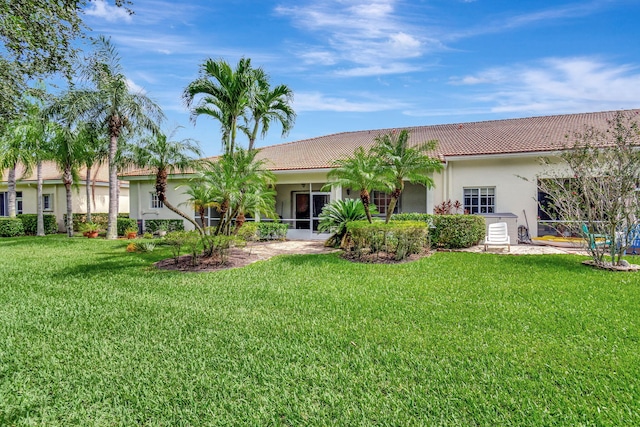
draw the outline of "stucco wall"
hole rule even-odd
[[[60,183],[43,183],[43,194],[51,194],[52,210],[45,211],[46,214],[55,214],[58,225],[60,231],[64,231],[64,216],[66,213],[66,191],[64,185]],[[27,182],[17,182],[16,191],[22,191],[23,213],[33,214],[37,213],[37,188],[35,183]],[[92,212],[108,212],[108,185],[103,183],[95,186],[93,191]],[[87,205],[85,185],[80,185],[72,188],[72,209],[73,213],[85,213]],[[122,185],[120,189],[119,212],[129,212],[129,189],[126,185]],[[0,192],[7,191],[6,184],[0,187]]]
[[[537,236],[537,196],[536,177],[546,169],[540,165],[539,158],[535,156],[523,157],[505,157],[449,161],[436,192],[436,204],[448,200],[464,202],[464,196],[463,189],[467,187],[495,187],[495,213],[512,213],[517,215],[517,225],[528,225],[531,237]]]

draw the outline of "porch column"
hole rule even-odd
[[[342,188],[340,185],[336,185],[331,188],[330,201],[341,200],[342,198]]]

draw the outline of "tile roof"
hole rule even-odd
[[[608,126],[607,120],[613,118],[615,111],[573,114],[463,123],[398,128],[395,130],[410,129],[410,144],[417,144],[436,139],[438,145],[433,155],[443,159],[454,156],[472,156],[545,152],[559,150],[574,141],[570,137],[573,132],[581,132],[587,125],[605,130]],[[330,168],[334,161],[351,155],[357,147],[362,146],[366,149],[372,146],[377,135],[385,133],[393,129],[380,129],[339,133],[260,148],[259,158],[267,159],[269,169],[275,171]],[[150,174],[148,170],[137,170],[124,174],[126,176],[142,176]],[[640,115],[640,109],[625,110],[625,114]]]
[[[43,162],[42,174],[45,181],[62,181],[62,172],[57,167],[54,162],[46,161],[48,162]],[[99,167],[94,166],[92,169],[91,174],[94,178],[96,182],[108,182],[108,166],[104,164]],[[23,169],[19,165],[17,172],[17,178],[21,181],[37,181],[36,169],[34,165],[32,172],[29,176],[22,177],[22,173]],[[86,176],[86,168],[82,167],[79,171],[79,176],[81,181],[84,181]],[[8,170],[1,171],[1,181],[6,183]]]

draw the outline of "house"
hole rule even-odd
[[[538,194],[536,180],[545,170],[540,163],[540,157],[556,157],[559,151],[573,143],[572,135],[589,125],[606,131],[608,125],[607,120],[613,118],[616,112],[601,112],[411,127],[410,142],[415,144],[437,139],[438,145],[433,155],[441,159],[444,166],[443,172],[434,175],[435,187],[428,190],[422,186],[408,184],[398,204],[398,212],[432,213],[435,206],[447,200],[460,201],[468,213],[484,215],[488,222],[508,221],[511,240],[517,242],[517,229],[520,224],[526,226],[532,237],[548,234],[551,229],[538,208],[538,200],[545,195]],[[292,239],[325,238],[317,233],[318,216],[326,203],[339,198],[359,197],[346,188],[335,188],[329,192],[321,190],[327,181],[327,174],[334,160],[350,156],[359,145],[367,149],[373,146],[375,137],[392,129],[380,129],[340,133],[260,148],[258,157],[267,160],[269,169],[276,175],[276,210],[282,221],[291,225],[287,236]],[[180,218],[160,205],[155,195],[153,177],[148,170],[135,170],[120,177],[130,183],[130,215],[140,220]],[[175,204],[184,203],[187,198],[177,186],[189,178],[189,174],[170,176],[168,197]],[[373,192],[373,202],[384,215],[389,195]],[[638,114],[640,110],[627,110],[626,114]],[[216,221],[213,212],[206,221]]]
[[[45,214],[55,214],[59,231],[65,231],[64,216],[67,210],[66,201],[66,190],[62,180],[62,173],[53,162],[44,162],[42,170],[43,180],[43,208]],[[16,176],[16,207],[17,213],[37,213],[37,177],[35,167],[30,175],[23,176],[22,170],[19,166]],[[91,194],[90,200],[92,213],[108,212],[108,168],[106,164],[101,166],[92,168],[91,178],[92,182],[90,190]],[[72,188],[72,200],[73,204],[72,211],[76,213],[86,213],[87,209],[86,182],[86,168],[80,168],[79,173],[79,181],[75,182]],[[7,171],[2,172],[2,181],[0,181],[0,216],[8,216]],[[120,182],[119,212],[129,212],[129,182]]]

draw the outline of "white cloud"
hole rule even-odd
[[[126,82],[127,86],[130,92],[144,94],[146,94],[146,90],[141,86],[137,85],[134,81],[128,78],[127,77]]]
[[[394,63],[387,65],[373,65],[365,67],[358,67],[341,70],[336,70],[334,74],[341,76],[354,77],[377,76],[395,74],[402,74],[421,70],[419,69],[421,68],[401,63]]]
[[[356,70],[363,70],[379,68],[398,73],[413,71],[405,66],[394,66],[393,61],[421,57],[430,46],[439,44],[422,36],[422,29],[409,23],[396,8],[397,0],[323,0],[305,6],[279,7],[275,10],[280,15],[290,17],[293,24],[303,30],[315,34],[324,47],[302,46],[298,55],[305,61],[327,65],[334,65],[340,63],[348,63],[357,64]],[[340,73],[340,75],[368,75],[372,73],[361,74],[357,72],[352,74]]]
[[[611,64],[598,59],[581,57],[549,58],[534,64],[497,68],[483,71],[477,74],[452,79],[451,83],[475,88],[469,100],[490,105],[491,110],[495,112],[541,112],[548,113],[629,108],[637,108],[640,97],[640,67],[636,66]]]
[[[327,65],[327,66],[336,64],[338,61],[334,53],[324,50],[325,51],[319,50],[315,51],[304,52],[299,55],[306,64],[316,64]]]
[[[343,97],[335,97],[327,96],[319,92],[301,92],[296,94],[293,107],[297,112],[310,111],[356,112],[369,112],[386,111],[403,108],[406,108],[406,104],[392,100],[386,99],[379,99],[366,94],[358,95],[363,100],[353,101]]]
[[[109,22],[115,22],[122,21],[131,22],[132,18],[130,14],[123,8],[110,5],[104,0],[96,0],[89,3],[89,8],[85,12],[86,15],[92,16],[103,19]]]

